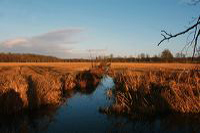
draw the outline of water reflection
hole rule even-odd
[[[140,133],[147,132],[200,132],[200,119],[199,115],[171,115],[155,117],[137,117],[133,119],[127,119],[126,117],[114,116],[110,116],[99,113],[99,107],[103,107],[111,105],[113,101],[108,99],[105,94],[106,90],[113,87],[114,85],[112,78],[108,77],[104,77],[94,92],[87,95],[80,92],[71,91],[66,93],[66,99],[62,106],[58,108],[56,107],[50,107],[35,111],[15,116],[7,117],[0,117],[0,132],[142,132]]]
[[[105,90],[112,87],[114,84],[111,78],[107,77],[102,80],[94,92],[89,95],[86,95],[79,92],[76,93],[72,98],[68,99],[67,104],[63,105],[62,107],[58,109],[58,114],[56,117],[56,122],[51,124],[51,125],[48,130],[50,132],[56,131],[59,132],[67,132],[65,131],[72,132],[80,132],[101,131],[105,131],[108,125],[106,124],[107,116],[98,112],[99,107],[102,106],[107,106],[111,104],[111,102],[106,98],[105,94]]]
[[[54,122],[54,117],[56,114],[57,107],[44,107],[39,110],[31,111],[26,111],[20,114],[9,116],[0,116],[0,132],[36,132],[40,132],[45,131],[48,129],[49,123]]]

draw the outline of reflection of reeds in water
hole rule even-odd
[[[44,132],[48,131],[48,129],[49,125],[55,122],[55,115],[58,107],[52,106],[44,107],[43,107],[38,110],[28,111],[22,112],[24,113],[19,113],[15,115],[0,115],[0,132],[3,133],[20,133],[39,132]]]
[[[162,113],[169,112],[192,113],[200,113],[200,86],[199,88],[200,80],[200,69],[194,69],[192,70],[177,72],[158,71],[152,72],[148,72],[141,74],[137,74],[132,71],[126,71],[115,74],[115,81],[116,85],[115,96],[115,103],[109,109],[105,110],[108,113],[114,111],[115,113],[124,114],[142,113],[149,114]]]

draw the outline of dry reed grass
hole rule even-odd
[[[84,91],[86,88],[86,91],[90,90],[89,93],[93,92],[99,83],[103,76],[104,75],[110,73],[111,73],[110,66],[112,64],[106,61],[103,61],[95,64],[92,64],[92,68],[91,68],[88,70],[83,71],[79,72],[76,76],[77,86],[79,89]]]
[[[178,70],[191,69],[195,66],[200,66],[199,64],[179,63],[117,63],[113,62],[111,65],[111,68],[115,70],[130,69],[142,71],[157,70],[161,69],[176,70],[174,69]],[[85,69],[89,70],[91,66],[91,62],[64,62],[58,62],[54,63],[0,63],[0,67],[17,67],[21,66],[32,67],[51,67],[58,71],[63,72],[73,72],[87,70]]]
[[[67,73],[69,74],[64,74],[61,79],[61,80],[63,83],[63,90],[66,91],[73,90],[76,86],[76,82],[75,75],[73,74]]]
[[[28,94],[27,94],[29,98],[29,104],[30,108],[38,108],[43,105],[47,105],[51,104],[56,105],[60,103],[62,96],[62,92],[61,87],[62,85],[60,81],[60,77],[52,74],[48,72],[41,74],[33,73],[29,75],[26,76],[28,76],[29,88]]]
[[[9,69],[6,71],[0,73],[0,103],[1,107],[0,112],[4,114],[9,114],[15,112],[17,112],[28,106],[28,99],[26,93],[28,90],[29,85],[28,84],[27,80],[19,73],[18,68],[14,68],[16,69]]]
[[[152,71],[146,72],[142,74],[138,74],[133,71],[127,71],[116,73],[114,76],[116,85],[116,89],[114,93],[115,95],[115,103],[111,107],[104,110],[106,113],[110,113],[114,112],[120,114],[128,114],[132,115],[136,113],[145,114],[153,114],[174,112],[175,113],[200,113],[200,69],[196,67],[196,69],[180,71]]]
[[[10,114],[19,112],[23,110],[24,109],[37,109],[43,106],[54,105],[59,105],[62,101],[63,96],[63,92],[66,90],[71,89],[74,87],[74,77],[70,74],[62,74],[58,72],[54,71],[49,68],[39,67],[14,67],[10,68],[1,68],[3,69],[1,73],[0,74],[0,103],[1,107],[0,112],[2,114]]]
[[[94,68],[90,70],[81,71],[76,74],[72,74],[64,71],[60,71],[52,67],[30,66],[20,66],[16,67],[0,67],[0,104],[3,108],[0,108],[0,114],[10,114],[19,112],[25,109],[33,110],[34,109],[38,109],[44,106],[48,106],[50,105],[57,106],[61,104],[65,98],[64,98],[70,90],[78,89],[77,90],[88,94],[93,92],[98,84],[103,74],[98,68]]]
[[[10,64],[10,66],[3,66],[9,63],[1,64],[0,71],[0,104],[1,106],[0,113],[7,114],[18,112],[24,109],[33,109],[52,104],[54,105],[58,105],[62,102],[62,98],[65,92],[65,91],[72,90],[76,88],[93,88],[88,92],[92,92],[99,82],[102,76],[105,72],[105,70],[99,67],[93,68],[89,70],[81,71],[84,69],[89,69],[90,63],[72,63],[71,65],[68,63],[45,63],[41,65],[36,63],[32,64],[26,63],[22,64],[18,63]],[[167,110],[181,112],[199,112],[199,75],[199,71],[193,70],[178,72],[161,71],[153,72],[145,72],[145,74],[137,73],[130,71],[115,73],[110,70],[106,73],[115,77],[117,89],[115,94],[116,98],[116,104],[111,108],[117,112],[123,112],[130,113],[134,111],[137,112],[156,112],[154,111],[162,112]],[[74,71],[81,70],[71,75],[67,69],[71,67],[73,68],[69,69]],[[114,62],[111,66],[115,65],[119,68]],[[135,66],[133,62],[132,67]],[[123,64],[127,66],[131,65]],[[82,68],[79,66],[85,66]],[[150,67],[149,70],[153,70]],[[191,68],[190,65],[187,66]]]
[[[51,67],[53,69],[63,73],[69,72],[73,72],[82,71],[90,68],[91,67],[91,63],[89,62],[72,62],[68,63],[67,61],[66,63],[62,62],[50,63],[52,62],[48,63],[0,63],[0,64],[1,69],[3,67],[9,68],[8,67],[12,68],[15,67],[30,67],[34,68],[38,67],[37,68],[41,67],[43,68],[47,68]]]
[[[200,67],[200,65],[198,64],[181,63],[112,63],[111,68],[115,70],[124,70],[129,69],[130,71],[130,69],[134,71],[146,72],[150,71],[165,70],[179,70],[192,69],[194,68],[194,66]]]
[[[99,83],[101,78],[102,78],[102,74],[101,72],[100,74],[98,69],[91,69],[93,70],[88,70],[79,72],[76,76],[76,88],[80,91],[84,93],[88,93],[89,94],[93,92]]]

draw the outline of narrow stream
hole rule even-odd
[[[54,131],[61,132],[69,131],[70,132],[75,132],[102,131],[107,131],[105,130],[109,128],[109,121],[107,121],[107,116],[98,112],[100,106],[109,106],[112,102],[107,98],[105,93],[107,89],[113,88],[114,84],[112,78],[108,77],[107,77],[102,80],[96,89],[92,94],[85,94],[77,93],[71,98],[66,102],[66,104],[59,108],[57,112],[58,112],[56,116],[55,115],[56,122],[52,123],[49,128],[48,130],[54,132]]]
[[[34,111],[34,113],[8,118],[0,117],[0,132],[51,132],[49,133],[61,132],[121,132],[175,132],[173,133],[180,132],[186,133],[193,132],[200,132],[200,116],[189,116],[171,115],[163,117],[150,118],[144,119],[130,120],[124,117],[108,116],[99,112],[99,107],[106,107],[112,104],[113,101],[109,99],[106,95],[106,91],[111,88],[114,87],[114,83],[111,77],[105,76],[100,83],[94,92],[90,94],[83,94],[79,92],[72,92],[70,96],[62,106],[58,108],[49,108],[46,110]]]

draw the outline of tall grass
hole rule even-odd
[[[67,73],[63,71],[58,71],[50,67],[24,66],[17,67],[1,68],[0,69],[0,106],[1,106],[0,110],[0,114],[10,114],[20,112],[25,109],[31,110],[38,109],[44,106],[48,106],[50,105],[57,106],[63,103],[64,98],[70,90],[76,89],[79,91],[86,93],[92,93],[95,89],[99,82],[103,74],[103,72],[98,68],[93,68],[90,70],[81,71],[76,74]]]
[[[13,112],[13,110],[16,112],[20,111],[22,108],[26,108],[28,105],[28,101],[26,93],[28,89],[28,83],[26,79],[22,76],[19,73],[18,68],[16,68],[12,70],[8,69],[5,71],[0,73],[0,103],[1,107],[0,112],[5,114],[9,113],[8,114]]]
[[[73,87],[74,80],[72,78],[71,74],[64,74],[64,75],[46,68],[32,67],[13,67],[1,72],[0,75],[0,107],[1,105],[0,112],[2,114],[9,114],[19,112],[25,109],[37,109],[43,106],[54,105],[58,105],[62,103],[63,93],[66,90]]]
[[[116,87],[114,94],[115,94],[115,102],[110,108],[105,111],[108,113],[114,112],[120,114],[133,114],[137,113],[144,114],[169,113],[171,112],[176,113],[200,113],[200,69],[197,68],[192,70],[186,70],[177,72],[175,71],[152,71],[146,72],[142,74],[138,74],[133,71],[127,71],[116,73],[114,76]]]

